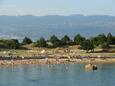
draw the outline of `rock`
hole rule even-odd
[[[85,69],[88,70],[97,70],[97,66],[96,65],[88,64],[86,66],[85,64]]]

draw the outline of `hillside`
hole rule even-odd
[[[0,16],[0,37],[3,38],[16,38],[21,39],[25,36],[28,36],[32,38],[32,39],[36,39],[42,36],[46,37],[47,38],[52,35],[55,34],[62,38],[63,34],[69,34],[72,38],[75,34],[80,33],[85,36],[92,36],[96,35],[100,33],[105,33],[112,32],[112,34],[115,34],[115,16],[101,15],[91,15],[89,16],[79,15],[61,16],[57,15],[39,16],[35,16],[28,15],[24,16]]]

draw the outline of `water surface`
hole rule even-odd
[[[115,84],[115,64],[99,64],[98,66],[98,70],[96,71],[85,71],[84,66],[83,64],[60,64],[58,65],[24,65],[11,67],[0,67],[0,86],[114,86]]]

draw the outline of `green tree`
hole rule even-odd
[[[102,44],[107,41],[107,37],[103,34],[100,34],[97,36],[99,44]]]
[[[111,33],[108,33],[107,37],[107,41],[109,44],[113,44],[113,37]]]
[[[32,42],[33,41],[29,38],[27,37],[26,36],[23,40],[22,44],[26,45],[27,44],[31,44]]]
[[[113,43],[115,46],[115,36],[113,36]]]
[[[38,40],[37,41],[35,44],[36,47],[46,47],[47,45],[47,44],[46,40],[42,37]]]
[[[60,45],[60,41],[54,34],[52,37],[51,35],[50,41],[53,45],[53,47],[58,47]]]
[[[89,40],[86,40],[84,41],[80,44],[81,48],[82,49],[87,51],[85,52],[89,52],[89,50],[94,51],[94,47],[95,48],[93,43]]]
[[[86,39],[79,34],[74,37],[74,42],[78,45],[79,45]]]
[[[20,46],[20,44],[17,39],[13,39],[9,41],[9,45],[10,43],[9,47],[12,49],[18,49]]]
[[[105,43],[100,44],[101,48],[104,49],[109,49],[110,47],[108,42],[103,42]]]
[[[69,36],[65,35],[61,40],[61,42],[60,40],[61,45],[65,45],[69,44],[70,40]]]
[[[93,38],[88,39],[93,43],[95,47],[99,45],[98,38],[97,37],[93,37]]]
[[[14,49],[18,49],[20,46],[20,44],[17,39],[10,39],[8,40],[0,40],[0,46],[1,48]]]

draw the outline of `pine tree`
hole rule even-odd
[[[107,37],[107,41],[109,44],[113,44],[113,37],[111,33],[108,33]]]
[[[51,35],[50,41],[53,45],[53,47],[58,47],[60,45],[60,41],[54,34],[52,37]]]
[[[22,44],[26,45],[27,44],[31,44],[32,42],[33,41],[29,38],[27,37],[26,36],[23,40]]]
[[[46,40],[42,37],[38,40],[37,41],[35,44],[36,47],[46,47],[47,45]]]
[[[79,34],[74,37],[74,42],[78,45],[79,45],[86,39]]]
[[[61,40],[61,42],[60,40],[61,45],[65,45],[69,44],[70,40],[69,36],[65,35]]]

